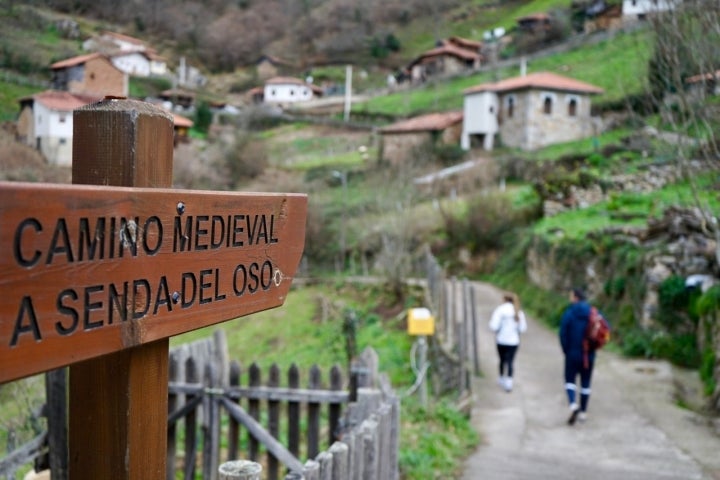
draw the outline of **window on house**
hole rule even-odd
[[[543,112],[548,115],[552,114],[552,99],[549,95],[544,98],[543,105]]]
[[[92,74],[91,72],[89,76],[90,80],[94,80],[95,78],[95,73],[93,72]]]
[[[294,89],[291,89],[290,92],[290,96],[294,96],[295,94],[295,93]]]
[[[507,117],[512,119],[514,112],[515,101],[514,97],[509,97],[507,101]]]
[[[495,107],[491,106],[489,108],[489,113],[492,113],[490,114],[494,113],[494,108]]]
[[[568,105],[568,115],[572,117],[576,116],[577,114],[577,109],[578,103],[577,99],[573,98],[569,100]]]
[[[60,138],[59,140],[59,144],[61,145],[65,145],[66,143],[66,138]]]
[[[64,113],[60,113],[59,116],[59,122],[61,123],[65,123],[66,121],[66,114]]]
[[[276,96],[276,91],[277,90],[273,89],[271,91],[271,96]]]

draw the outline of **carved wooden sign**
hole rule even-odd
[[[14,183],[0,182],[0,383],[19,378],[282,305],[301,258],[304,245],[307,196],[302,194],[242,193],[119,187]]]

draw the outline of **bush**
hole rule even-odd
[[[697,339],[695,335],[691,333],[679,335],[658,334],[652,339],[651,350],[653,356],[666,359],[672,363],[679,366],[689,368],[698,368],[701,363],[701,358],[700,353],[697,348]]]

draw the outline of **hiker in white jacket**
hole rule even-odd
[[[503,297],[504,302],[493,311],[488,327],[495,333],[497,350],[499,359],[499,383],[508,393],[513,389],[513,363],[520,341],[520,335],[527,330],[526,318],[520,307],[518,296],[513,293],[505,293]]]

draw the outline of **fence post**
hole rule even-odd
[[[228,461],[220,465],[218,470],[219,476],[219,480],[260,480],[261,478],[262,466],[255,462],[243,460]]]
[[[165,477],[167,424],[168,338],[127,349],[75,364],[70,367],[69,450],[69,472],[73,480],[108,478],[123,480]],[[131,100],[108,99],[74,111],[72,179],[74,184],[166,188],[172,187],[173,120],[170,114],[146,102]]]

